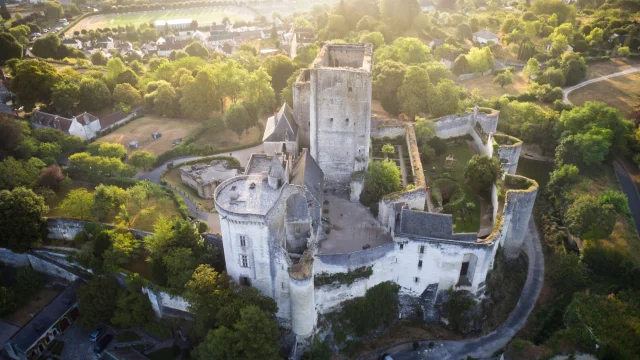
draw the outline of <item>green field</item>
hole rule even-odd
[[[71,34],[75,31],[95,29],[99,28],[123,26],[128,24],[138,26],[144,23],[154,22],[157,20],[179,19],[190,18],[197,21],[199,25],[207,25],[215,22],[220,23],[225,16],[236,21],[250,21],[255,18],[255,14],[252,10],[239,6],[230,5],[226,6],[207,7],[186,9],[156,10],[129,13],[109,14],[90,16],[82,20],[72,28],[66,32]]]

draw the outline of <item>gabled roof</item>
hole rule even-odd
[[[265,127],[265,133],[263,137],[263,141],[270,141],[274,142],[281,141],[295,141],[298,129],[298,126],[294,119],[292,109],[285,103],[277,114],[268,119],[267,125]]]
[[[70,285],[52,301],[39,312],[18,332],[10,340],[14,347],[24,352],[30,348],[44,333],[47,330],[57,322],[77,301],[76,295],[78,289],[83,282],[81,280],[77,280]]]
[[[100,123],[101,129],[105,129],[110,126],[123,119],[127,117],[127,116],[122,110],[118,111],[103,117],[99,119]]]
[[[309,154],[307,149],[304,149],[293,168],[291,175],[290,183],[296,185],[304,185],[312,194],[320,202],[323,191],[324,181],[324,173],[310,154]]]
[[[477,239],[477,233],[466,233],[454,234],[453,229],[452,216],[447,214],[440,214],[409,210],[404,209],[401,213],[400,226],[400,233],[403,234],[429,238],[465,241],[473,241]]]
[[[495,34],[488,30],[484,29],[472,34],[477,37],[481,37],[486,39],[499,38],[499,36]]]
[[[88,125],[93,122],[99,119],[97,117],[86,112],[75,117],[76,121],[77,121],[82,125]]]

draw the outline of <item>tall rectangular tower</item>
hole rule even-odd
[[[325,174],[325,188],[347,190],[354,172],[366,170],[369,155],[371,120],[372,74],[372,44],[326,44],[316,58],[310,71],[310,148],[311,154]]]

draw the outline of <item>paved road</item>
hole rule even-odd
[[[623,164],[617,159],[613,164],[614,169],[622,190],[626,194],[631,212],[634,219],[637,231],[640,235],[640,197],[633,181],[631,177]]]
[[[570,93],[577,89],[581,88],[587,85],[609,79],[615,77],[621,76],[632,73],[640,71],[640,66],[631,68],[615,73],[588,80],[585,81],[573,86],[563,89],[563,102],[567,104],[572,104],[568,97]]]
[[[422,341],[420,350],[416,351],[406,350],[390,353],[394,360],[426,359],[459,360],[468,356],[479,358],[491,357],[493,353],[505,347],[506,345],[524,325],[535,305],[543,284],[544,274],[544,259],[538,233],[532,218],[529,224],[529,231],[524,240],[524,249],[529,258],[527,278],[519,300],[515,308],[504,323],[494,331],[482,337],[460,341],[437,341],[434,350],[430,351],[426,350],[431,340]]]

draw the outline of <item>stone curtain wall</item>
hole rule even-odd
[[[461,116],[457,115],[448,115],[435,120],[434,121],[436,128],[436,136],[444,139],[463,136],[467,135],[473,127],[473,113],[469,113]]]
[[[21,254],[12,252],[11,250],[0,248],[0,261],[12,267],[18,267],[31,266],[35,270],[41,273],[71,282],[75,281],[78,277],[78,276],[63,268],[53,263],[32,254],[24,253]]]
[[[507,161],[502,163],[504,170],[509,174],[516,174],[517,167],[521,151],[522,146],[522,142],[514,145],[502,145],[498,147],[498,155],[501,161]]]

